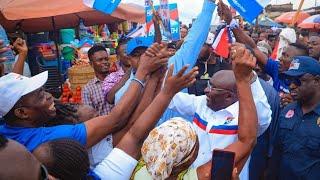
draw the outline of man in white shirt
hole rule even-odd
[[[196,96],[180,92],[174,97],[169,106],[169,108],[178,112],[184,115],[194,116],[193,120],[193,124],[198,134],[200,147],[198,156],[192,167],[198,167],[212,159],[212,151],[215,149],[223,149],[237,140],[238,120],[239,106],[236,87],[236,82],[233,71],[224,70],[216,73],[211,79],[208,84],[208,86],[205,90],[206,95],[200,96]],[[265,93],[255,75],[254,75],[252,79],[251,89],[252,91],[258,115],[258,137],[270,126],[272,112]],[[240,175],[240,179],[248,179],[248,163],[246,163]]]

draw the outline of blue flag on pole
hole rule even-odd
[[[84,4],[91,8],[92,8],[107,14],[112,14],[116,8],[117,8],[121,1],[122,0],[83,0]]]
[[[246,20],[251,23],[256,19],[263,10],[271,1],[272,0],[228,0],[229,4]]]

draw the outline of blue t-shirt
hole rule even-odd
[[[282,92],[289,93],[289,85],[284,79],[280,78],[279,70],[279,66],[280,66],[279,62],[271,59],[269,58],[267,61],[267,63],[264,68],[265,72],[272,77],[273,81],[273,86],[278,92]]]
[[[57,139],[66,138],[72,139],[76,141],[77,141],[84,146],[86,145],[87,134],[85,125],[82,123],[83,124],[71,125],[64,125],[52,127],[27,128],[23,127],[12,127],[5,124],[1,126],[0,127],[0,134],[2,134],[8,138],[16,141],[22,144],[23,145],[31,152],[37,148],[40,145],[49,141]]]

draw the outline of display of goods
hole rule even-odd
[[[57,52],[56,47],[54,43],[55,42],[52,42],[48,43],[41,43],[37,45],[36,46],[37,49],[39,53],[44,59],[49,60],[55,60],[57,57]]]
[[[78,65],[72,66],[72,67],[68,69],[68,73],[69,81],[71,85],[71,88],[74,89],[79,86],[81,88],[87,84],[89,80],[93,79],[95,76],[95,74],[93,68],[88,64],[86,65]]]
[[[63,89],[61,98],[61,102],[64,103],[76,103],[80,104],[82,102],[81,93],[81,87],[79,86],[76,87],[74,91],[72,91],[67,83],[66,82],[63,86]]]

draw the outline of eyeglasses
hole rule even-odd
[[[47,168],[42,164],[40,166],[40,176],[41,180],[49,180],[49,176]]]
[[[212,86],[208,80],[207,83],[207,88],[208,88],[210,92],[214,90],[218,92],[227,91],[234,93],[232,92],[234,91],[230,90],[221,88],[212,87]]]

